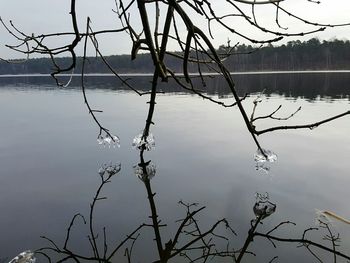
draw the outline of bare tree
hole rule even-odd
[[[127,1],[115,0],[115,9],[116,17],[120,22],[121,28],[94,31],[91,25],[90,17],[86,19],[86,29],[78,29],[76,1],[72,0],[70,13],[73,32],[55,32],[51,34],[40,34],[36,35],[23,32],[11,21],[9,25],[2,20],[0,20],[9,33],[19,41],[18,45],[8,47],[29,56],[33,54],[42,54],[50,56],[55,68],[51,75],[56,79],[58,85],[62,85],[57,77],[62,73],[72,72],[77,65],[76,47],[81,41],[84,45],[84,50],[82,70],[81,74],[83,91],[84,92],[84,72],[85,68],[87,44],[91,42],[97,54],[111,72],[139,95],[150,94],[149,110],[143,136],[147,138],[152,122],[152,118],[155,107],[156,94],[160,92],[158,88],[159,81],[166,82],[170,78],[174,79],[183,89],[190,91],[210,101],[225,107],[238,107],[246,126],[258,148],[264,154],[261,145],[257,139],[258,135],[277,130],[312,128],[341,117],[350,113],[349,111],[307,124],[292,126],[276,126],[261,130],[257,129],[256,121],[268,118],[276,119],[275,115],[280,108],[265,116],[255,116],[256,102],[250,119],[248,115],[247,108],[243,103],[244,98],[239,97],[232,77],[224,62],[226,58],[234,54],[234,45],[231,49],[229,41],[227,52],[223,54],[218,52],[212,43],[214,36],[212,32],[213,25],[225,29],[229,33],[239,36],[253,43],[264,44],[280,41],[283,37],[296,36],[302,36],[325,30],[329,27],[349,26],[349,23],[337,24],[328,24],[318,23],[296,15],[284,8],[283,3],[289,1],[273,0],[260,1],[252,0],[228,0],[220,9],[213,3],[207,0],[179,1],[172,0],[166,1],[156,1],[135,0]],[[137,55],[140,50],[150,52],[154,67],[153,79],[149,92],[145,93],[138,91],[129,84],[127,79],[123,79],[118,74],[118,70],[112,67],[99,49],[98,40],[99,35],[112,33],[117,34],[121,33],[129,35],[132,42],[131,50],[131,59],[137,59]],[[215,73],[224,78],[232,93],[234,100],[231,104],[226,104],[207,95],[198,87],[194,86],[191,73],[199,76],[203,84],[205,84],[204,74],[208,72]],[[256,16],[256,9],[263,4],[275,9],[275,22],[278,30],[262,26]],[[239,18],[249,23],[253,29],[266,33],[266,39],[262,40],[250,37],[248,32],[242,32],[231,24],[231,18]],[[310,30],[304,32],[288,30],[278,22],[282,16],[288,16],[306,25],[311,26]],[[56,47],[50,47],[45,44],[48,39],[66,36],[71,35],[74,39],[65,45]],[[176,57],[183,64],[181,73],[176,73],[165,63],[168,56]],[[71,55],[71,64],[65,67],[60,67],[56,60],[56,56],[67,53]],[[84,93],[84,97],[90,113],[99,127],[101,132],[111,137],[107,129],[100,124],[95,115],[98,110],[91,109]],[[169,52],[169,43],[176,44],[180,52]],[[136,32],[136,26],[132,23],[142,23],[141,32]],[[248,14],[245,10],[248,5],[251,10]],[[179,27],[185,28],[185,32],[180,32]],[[315,1],[305,0],[307,2],[320,3]],[[156,13],[150,11],[152,7]],[[198,21],[207,23],[196,23]]]
[[[312,123],[291,126],[279,125],[261,130],[257,128],[257,122],[264,119],[285,120],[293,117],[300,109],[285,117],[276,116],[282,105],[268,115],[257,116],[256,109],[260,101],[256,99],[252,105],[244,105],[245,96],[240,97],[237,92],[233,78],[224,61],[230,56],[235,55],[235,45],[231,46],[229,41],[225,52],[218,51],[213,44],[214,27],[220,27],[234,36],[238,36],[255,44],[262,45],[277,42],[285,37],[306,35],[321,31],[331,27],[348,26],[350,23],[338,24],[322,24],[298,16],[282,5],[288,0],[227,0],[224,4],[224,8],[218,8],[214,1],[204,0],[115,0],[114,12],[120,24],[120,28],[95,31],[89,17],[86,18],[86,26],[82,30],[78,25],[77,19],[76,0],[70,0],[70,11],[72,28],[72,32],[54,32],[50,34],[29,34],[23,31],[12,22],[0,21],[10,34],[18,40],[18,45],[7,47],[27,55],[42,54],[50,57],[55,68],[52,73],[58,85],[63,85],[60,80],[60,74],[73,72],[78,63],[76,48],[80,43],[85,47],[82,59],[81,84],[85,102],[92,117],[99,128],[98,140],[102,143],[117,143],[120,139],[111,133],[99,120],[96,114],[101,111],[90,107],[85,90],[85,67],[88,62],[87,52],[88,44],[92,45],[97,55],[109,70],[113,74],[138,95],[149,96],[149,107],[143,132],[134,141],[134,145],[139,151],[140,163],[134,168],[145,185],[151,212],[151,224],[143,223],[112,249],[107,249],[106,232],[103,230],[102,251],[99,246],[93,224],[94,207],[100,198],[101,189],[120,168],[112,167],[110,171],[100,171],[101,183],[91,205],[90,215],[88,219],[79,214],[74,216],[67,231],[66,239],[62,248],[52,240],[46,238],[51,245],[36,252],[46,254],[47,250],[63,255],[59,262],[70,259],[76,262],[86,261],[111,262],[114,255],[123,247],[128,261],[132,262],[132,251],[140,231],[147,226],[153,229],[158,254],[156,262],[166,262],[177,256],[181,256],[189,262],[204,262],[213,257],[227,257],[239,263],[246,254],[251,253],[248,248],[254,238],[260,237],[267,238],[275,247],[275,242],[298,243],[307,249],[322,263],[322,259],[313,251],[314,247],[333,254],[335,263],[338,256],[349,260],[349,257],[336,250],[337,237],[330,229],[327,223],[321,222],[323,228],[329,232],[326,237],[333,244],[330,248],[307,239],[306,235],[311,229],[306,230],[300,238],[285,238],[272,235],[276,229],[293,223],[283,222],[266,233],[260,233],[257,229],[263,219],[274,212],[276,206],[268,200],[257,200],[254,210],[256,217],[251,223],[251,229],[242,248],[235,250],[229,246],[230,237],[217,235],[215,231],[222,226],[228,229],[231,236],[236,234],[225,219],[218,220],[210,229],[202,230],[197,223],[196,215],[203,209],[181,202],[187,211],[185,217],[179,221],[179,227],[172,239],[164,243],[160,230],[163,226],[159,219],[150,180],[155,171],[151,161],[146,159],[145,153],[152,149],[153,139],[151,131],[156,104],[156,99],[159,92],[159,83],[173,80],[181,87],[211,102],[227,108],[237,107],[258,150],[259,158],[266,160],[273,158],[272,153],[262,148],[257,136],[279,130],[313,128],[349,114],[350,110]],[[127,34],[132,42],[130,49],[131,59],[137,59],[139,51],[150,53],[153,64],[153,75],[149,92],[142,92],[133,87],[127,79],[123,79],[118,73],[118,69],[111,66],[107,59],[99,48],[99,36],[105,34]],[[223,78],[233,94],[233,101],[227,104],[208,95],[194,83],[193,79],[198,77],[205,86],[205,76],[209,74]],[[79,218],[89,225],[89,241],[91,245],[92,255],[88,256],[80,255],[70,250],[69,245],[70,234],[75,223]],[[255,11],[262,5],[275,10],[275,28],[266,27],[259,22]],[[235,27],[231,22],[233,18],[245,21],[254,29],[264,33],[265,39],[257,39]],[[310,27],[307,31],[293,31],[280,23],[282,16],[287,16]],[[73,41],[61,46],[49,47],[46,40],[71,35]],[[182,63],[182,72],[176,72],[167,63],[167,57],[174,57]],[[57,56],[69,53],[72,61],[68,66],[62,67],[57,61]],[[218,250],[212,242],[214,238],[225,239],[228,243],[226,250]],[[177,52],[171,51],[170,44],[177,47]],[[180,239],[185,235],[187,240],[180,244]],[[142,24],[141,29],[137,30],[137,23]],[[312,0],[304,0],[316,4],[320,3]],[[251,114],[247,113],[252,107]]]

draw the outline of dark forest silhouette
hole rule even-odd
[[[222,45],[217,49],[218,54],[225,56],[232,54],[224,62],[228,69],[233,72],[250,71],[265,71],[284,70],[288,71],[297,70],[346,70],[350,69],[350,41],[339,40],[321,41],[315,37],[307,41],[290,41],[286,44],[275,46],[271,44],[260,47],[250,45],[240,44],[231,47],[228,45]],[[131,61],[131,55],[115,55],[106,57],[110,65],[121,73],[151,73],[151,69],[153,65],[152,59],[149,53],[138,54],[137,59]],[[49,74],[52,72],[53,65],[50,58],[34,58],[21,63],[9,63],[5,61],[0,61],[0,74],[36,74],[34,73]],[[110,73],[109,69],[105,67],[102,59],[97,57],[90,57],[89,62],[85,66],[85,73]],[[173,57],[166,57],[167,64],[180,73],[182,65],[180,61]],[[56,62],[63,67],[69,65],[71,58],[56,58]],[[76,72],[80,72],[81,68],[82,58],[77,58]],[[189,67],[189,72],[195,72],[196,68],[194,64]],[[178,55],[182,55],[180,51]]]

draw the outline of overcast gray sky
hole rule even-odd
[[[70,4],[70,0],[0,0],[0,15],[5,22],[12,20],[18,28],[29,34],[33,33],[37,34],[70,31],[72,31],[69,12]],[[306,18],[312,21],[323,23],[339,23],[350,22],[350,0],[321,0],[321,4],[317,5],[304,0],[286,0],[280,5],[292,11],[299,16]],[[93,22],[92,26],[95,30],[119,28],[120,24],[116,16],[112,11],[114,7],[114,0],[77,0],[77,14],[79,21],[81,31],[84,31],[85,26],[86,16],[90,16]],[[129,54],[131,43],[126,33],[115,35],[109,35],[99,39],[99,44],[101,49],[105,55],[118,54]],[[256,7],[256,15],[260,24],[267,27],[278,29],[274,23],[275,17],[275,9],[271,5],[267,6]],[[18,53],[11,51],[4,47],[5,44],[18,44],[14,38],[1,27],[0,30],[0,57],[5,59],[22,57]],[[341,27],[337,28],[329,28],[324,32],[303,38],[308,39],[312,37],[317,37],[328,40],[333,38],[344,39],[350,39],[350,27]],[[228,37],[234,43],[238,41],[241,43],[247,42],[217,26],[213,23],[214,35],[215,39],[213,41],[216,46],[227,42]],[[251,28],[246,22],[239,21],[243,19],[232,19],[232,21],[227,20],[227,22],[241,32],[245,33],[253,38],[268,38],[267,36]],[[288,27],[290,32],[295,32],[311,28],[295,21],[286,16],[281,16],[281,24]],[[229,9],[225,0],[213,0],[212,3],[216,9],[218,14],[222,15],[226,14]],[[64,44],[67,39],[56,39],[47,43],[52,47]],[[198,25],[205,27],[206,23],[199,19],[195,19]],[[131,10],[131,16],[137,17],[137,8]],[[139,21],[136,19],[131,21],[135,27],[139,27]],[[248,6],[240,5],[248,12],[251,12]],[[82,48],[81,45],[78,49],[78,54],[81,54]],[[283,41],[294,40],[297,38],[291,38]],[[179,25],[181,30],[185,27]],[[150,9],[150,15],[154,11]],[[177,49],[175,45],[172,48]]]

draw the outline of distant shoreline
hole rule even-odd
[[[283,74],[310,74],[317,73],[315,74],[324,73],[350,73],[350,70],[298,70],[296,71],[257,71],[235,72],[231,72],[231,75],[250,75]],[[41,74],[36,74],[0,74],[0,78],[24,77],[51,77],[51,74]],[[153,76],[153,73],[122,73],[118,75],[121,77],[148,77]],[[84,76],[87,77],[106,77],[115,76],[114,74],[110,73],[85,73]],[[217,76],[221,74],[213,72],[211,72],[202,73],[203,76]],[[61,74],[58,76],[67,77],[71,77],[69,76],[78,77],[82,74]],[[199,73],[190,73],[189,76],[199,76]],[[183,74],[175,74],[178,76],[183,76]]]

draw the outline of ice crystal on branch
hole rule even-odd
[[[261,194],[257,193],[256,196],[256,201],[253,207],[253,211],[256,217],[257,218],[261,217],[261,220],[269,216],[275,212],[276,210],[276,204],[273,203],[269,201],[269,198],[268,193],[264,194]]]
[[[97,141],[99,145],[108,146],[110,148],[111,146],[120,148],[120,140],[118,136],[109,134],[104,135],[100,134],[99,134],[97,138]]]
[[[256,162],[262,163],[267,162],[273,162],[277,161],[277,155],[273,152],[271,150],[267,150],[260,148],[262,149],[258,149],[254,156],[255,163]]]
[[[36,259],[33,252],[29,250],[27,250],[19,254],[14,258],[10,261],[8,262],[11,263],[35,263]]]
[[[265,173],[269,173],[270,169],[270,167],[269,163],[276,162],[277,160],[277,155],[273,152],[271,150],[267,150],[260,148],[262,149],[258,149],[256,153],[254,155],[254,160],[256,164],[255,166],[257,171],[264,171]]]
[[[135,174],[141,181],[150,180],[155,176],[156,172],[156,165],[153,163],[149,162],[149,163],[143,165],[141,164],[134,165],[134,170]]]
[[[113,176],[113,175],[118,173],[121,169],[121,165],[120,163],[116,164],[108,163],[110,164],[104,164],[99,168],[98,172],[101,177],[105,175],[105,174],[109,177]]]
[[[155,141],[154,137],[152,133],[149,133],[147,137],[146,138],[143,134],[143,132],[140,133],[134,137],[132,144],[133,147],[140,150],[144,148],[145,150],[149,151],[155,147]]]

